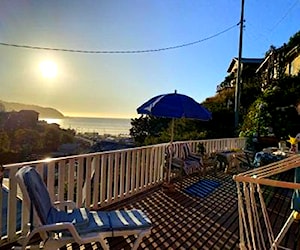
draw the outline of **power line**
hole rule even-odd
[[[9,43],[0,42],[0,45],[26,49],[43,50],[59,51],[66,52],[80,53],[101,54],[126,54],[143,53],[147,53],[164,51],[168,50],[177,49],[184,47],[190,46],[209,40],[229,31],[235,27],[239,25],[239,23],[238,23],[227,28],[222,31],[215,34],[211,36],[195,41],[179,45],[161,48],[156,49],[136,50],[86,50],[68,49],[60,48],[42,47],[38,46],[24,45]]]
[[[286,12],[273,26],[270,30],[271,34],[277,26],[282,22],[283,22],[283,21],[293,9],[293,8],[297,7],[296,6],[299,2],[299,0],[297,0],[293,3],[295,4],[292,4]]]

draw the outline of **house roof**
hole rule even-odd
[[[287,52],[286,57],[290,57],[299,55],[300,53],[300,45],[298,45],[292,48],[292,49]]]
[[[241,58],[241,63],[244,64],[255,64],[259,65],[264,59],[265,58]],[[231,62],[227,70],[228,73],[232,72],[232,71],[234,67],[236,63],[237,65],[238,59],[237,57],[234,57]]]
[[[292,57],[296,55],[296,56],[300,54],[300,45],[296,45],[298,46],[295,46],[288,51],[285,55],[286,58],[288,58]],[[256,72],[257,74],[260,71],[269,60],[271,56],[274,52],[275,51],[277,51],[283,48],[279,48],[279,49],[271,51],[265,58],[261,63],[257,69]]]
[[[265,58],[261,63],[255,72],[256,73],[258,73],[264,66],[269,59],[270,57],[273,53],[273,51],[272,51],[268,54],[267,58],[266,56]]]

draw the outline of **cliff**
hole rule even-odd
[[[64,118],[64,115],[56,109],[48,107],[43,107],[36,105],[24,104],[20,103],[8,102],[0,100],[0,105],[0,110],[8,112],[12,111],[29,110],[33,110],[39,113],[39,118],[53,118],[57,119]],[[3,104],[3,107],[1,107],[2,106]]]

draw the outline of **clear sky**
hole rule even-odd
[[[215,95],[217,86],[227,74],[227,69],[232,59],[238,55],[239,28],[241,1],[237,0],[87,0],[67,0],[61,1],[39,0],[0,0],[0,43],[67,49],[95,51],[128,51],[159,49],[204,40],[193,45],[175,49],[144,53],[76,53],[57,51],[27,49],[0,45],[1,60],[0,65],[0,79],[1,83],[0,100],[18,102],[56,108],[66,116],[109,117],[132,118],[137,117],[136,108],[152,97],[161,94],[177,91],[190,96],[200,103],[208,97]],[[279,47],[300,29],[300,0],[245,0],[245,23],[243,45],[243,57],[263,58],[266,51],[273,45]],[[51,71],[47,65],[43,76],[39,63],[46,61],[54,63]],[[205,39],[236,25],[230,30],[206,41]]]

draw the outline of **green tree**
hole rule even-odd
[[[132,119],[131,123],[132,127],[130,130],[130,135],[134,138],[136,145],[148,145],[162,143],[171,141],[171,133],[172,119],[168,118],[159,118],[151,116],[141,116],[140,118]],[[203,139],[207,137],[207,127],[209,127],[208,122],[194,120],[181,118],[182,119],[174,119],[174,141],[182,140]]]
[[[208,98],[204,101],[203,105],[208,108],[211,113],[212,111],[212,120],[208,122],[203,124],[202,126],[206,127],[207,132],[206,134],[206,138],[219,138],[230,137],[234,136],[234,89],[227,89],[222,91],[213,97]]]
[[[149,115],[142,115],[141,117],[133,119],[131,119],[131,125],[130,134],[134,139],[135,142],[137,146],[148,144],[153,144],[154,140],[148,138],[159,138],[164,130],[168,128],[171,119],[164,118],[160,118]],[[159,139],[163,141],[163,138]],[[148,139],[146,140],[147,137]]]
[[[10,142],[9,137],[6,132],[2,130],[1,132],[0,130],[0,152],[8,152],[10,149]]]
[[[289,134],[295,136],[300,130],[300,118],[297,112],[296,106],[300,101],[300,75],[296,76],[285,76],[277,81],[265,91],[261,95],[250,108],[241,130],[242,135],[248,136],[254,133],[258,133],[260,135],[267,135],[271,132],[270,127],[278,139],[283,138],[287,138]]]
[[[1,101],[0,104],[0,112],[5,112],[5,106]]]
[[[20,153],[27,157],[28,156],[32,153],[41,150],[42,146],[42,143],[41,138],[38,132],[32,129],[17,129],[14,133],[13,143],[12,148],[13,148],[15,152]]]
[[[69,130],[61,130],[60,141],[61,144],[69,143],[73,143],[74,142],[75,134],[74,130],[73,130],[67,129]]]
[[[56,151],[58,148],[61,142],[61,137],[59,129],[50,126],[46,128],[44,136],[44,149],[49,152]]]

